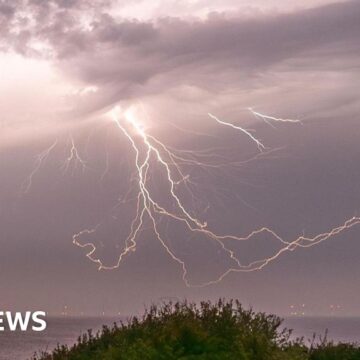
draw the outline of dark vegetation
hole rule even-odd
[[[226,302],[221,300],[215,304],[204,302],[198,306],[187,302],[163,305],[159,307],[153,306],[147,311],[141,319],[135,317],[125,324],[116,325],[112,328],[104,327],[102,331],[95,335],[90,331],[79,339],[77,343],[70,348],[63,346],[59,346],[50,354],[45,353],[34,356],[32,360],[191,360],[360,360],[360,347],[354,344],[334,344],[323,339],[306,346],[303,339],[290,340],[291,331],[282,329],[281,325],[282,321],[279,317],[244,309],[239,302],[235,301]]]

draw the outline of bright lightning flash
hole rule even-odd
[[[97,264],[99,269],[115,269],[119,267],[124,257],[136,250],[136,240],[144,225],[145,218],[149,219],[153,231],[157,239],[171,258],[182,267],[182,277],[186,285],[190,287],[207,285],[219,282],[227,275],[232,272],[250,272],[262,269],[286,252],[301,248],[312,247],[360,223],[360,217],[353,217],[347,220],[343,224],[325,232],[312,237],[301,236],[290,241],[285,240],[272,230],[266,227],[257,229],[245,236],[218,234],[209,229],[207,223],[193,215],[192,211],[186,207],[177,190],[177,185],[190,182],[188,174],[184,174],[181,165],[186,165],[198,167],[220,167],[224,164],[215,165],[195,157],[186,155],[187,151],[174,150],[150,134],[147,130],[145,125],[140,121],[134,108],[122,112],[120,108],[116,107],[110,113],[113,122],[120,133],[126,138],[134,152],[134,166],[137,190],[136,201],[136,213],[131,223],[130,230],[125,240],[125,245],[114,265],[107,265],[95,255],[96,247],[92,242],[81,243],[82,236],[96,233],[100,224],[90,229],[83,230],[73,236],[73,243],[82,248],[88,248],[87,257],[93,262]],[[234,265],[214,280],[204,283],[195,285],[190,283],[187,277],[188,271],[184,260],[175,254],[159,227],[159,217],[165,217],[184,224],[190,232],[202,235],[218,244],[221,250],[231,261]],[[279,243],[280,249],[274,252],[271,256],[243,264],[227,245],[227,241],[250,241],[260,234],[268,234]],[[159,172],[161,169],[165,174],[165,178],[169,188],[169,196],[174,206],[170,209],[156,201],[149,183],[149,172]],[[219,125],[229,127],[246,135],[257,147],[260,153],[265,152],[265,145],[250,132],[239,126],[219,119],[216,115],[208,114]],[[250,110],[253,114],[266,122],[275,121],[286,123],[298,123],[298,120],[275,118]],[[77,152],[72,151],[70,156],[77,157]],[[82,159],[78,158],[82,165]]]
[[[256,111],[251,108],[248,108],[249,111],[257,118],[262,120],[273,127],[272,122],[287,123],[303,123],[299,120],[297,119],[288,119],[278,118],[273,116],[269,116]]]
[[[23,194],[28,193],[32,185],[33,179],[33,178],[37,173],[40,169],[42,165],[46,160],[52,151],[56,146],[58,141],[56,139],[55,142],[50,145],[49,147],[39,154],[38,154],[36,158],[34,167],[33,169],[28,176],[23,182],[21,186],[21,193]]]
[[[73,171],[78,168],[79,165],[82,171],[83,171],[87,168],[86,161],[82,159],[80,155],[77,147],[72,136],[70,136],[70,143],[71,145],[68,157],[65,160],[62,167],[63,171],[63,173],[66,173],[72,165],[72,167]]]

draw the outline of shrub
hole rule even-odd
[[[281,328],[282,321],[279,317],[243,308],[238,301],[228,301],[220,300],[216,303],[203,302],[198,306],[193,303],[184,302],[170,303],[150,307],[141,318],[133,317],[126,323],[114,324],[113,328],[103,327],[102,331],[94,335],[90,332],[78,339],[77,343],[71,347],[59,346],[51,353],[45,353],[33,356],[33,360],[210,360],[351,360],[360,359],[360,350],[356,345],[336,344],[324,341],[307,349],[302,340],[290,341],[291,330]]]

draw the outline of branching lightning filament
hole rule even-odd
[[[77,147],[72,136],[70,136],[70,148],[68,157],[65,160],[62,166],[63,173],[65,173],[70,169],[68,168],[72,167],[72,171],[76,170],[78,167],[83,171],[87,168],[86,161],[82,159],[80,155]]]
[[[56,146],[58,141],[56,139],[51,145],[42,152],[41,153],[37,155],[35,162],[34,168],[33,169],[28,176],[23,182],[21,185],[21,193],[23,194],[28,192],[32,186],[33,178],[37,173],[52,151]]]
[[[125,246],[116,263],[111,266],[105,265],[100,259],[95,256],[96,246],[92,243],[81,243],[80,238],[85,233],[96,232],[96,228],[83,230],[73,236],[73,243],[81,247],[89,247],[91,251],[87,252],[87,257],[98,265],[99,269],[115,269],[119,267],[123,258],[131,252],[136,250],[136,239],[143,225],[145,215],[150,219],[154,234],[171,258],[182,267],[182,277],[187,286],[204,286],[221,281],[225,276],[232,272],[249,272],[259,270],[280,257],[283,253],[294,250],[299,247],[304,248],[316,245],[360,223],[360,217],[354,217],[327,232],[311,237],[302,236],[287,242],[272,230],[266,227],[255,230],[246,236],[225,235],[217,234],[208,228],[206,221],[196,218],[184,204],[176,190],[176,185],[189,181],[189,175],[182,172],[180,163],[196,166],[216,166],[195,159],[191,159],[178,154],[152,135],[148,134],[131,110],[120,115],[119,109],[114,109],[111,114],[112,118],[118,129],[128,140],[135,154],[134,165],[136,169],[138,190],[136,215],[131,223],[130,232],[125,241]],[[184,224],[190,232],[201,234],[217,242],[223,252],[235,264],[215,280],[195,285],[190,283],[187,277],[188,273],[185,262],[173,252],[159,228],[157,220],[159,216],[167,217]],[[259,234],[268,234],[278,241],[282,245],[272,256],[247,263],[243,263],[236,257],[235,252],[226,245],[228,240],[237,241],[249,241]],[[167,209],[156,201],[148,184],[148,175],[152,165],[150,161],[151,156],[155,158],[159,166],[164,170],[170,190],[169,195],[175,205],[175,210]],[[254,142],[260,152],[264,152],[266,148],[263,143],[248,131],[241,127],[219,119],[219,118],[209,113],[209,117],[222,126],[227,126],[244,134]],[[270,120],[293,123],[300,121],[288,119],[278,119],[251,111],[266,122]],[[141,147],[145,149],[145,154],[141,155]]]
[[[219,234],[209,228],[207,222],[194,214],[195,210],[189,207],[178,190],[178,186],[184,186],[195,200],[191,191],[192,179],[191,175],[185,171],[184,165],[203,169],[220,168],[227,166],[238,166],[245,162],[252,161],[272,153],[253,132],[231,122],[225,121],[214,115],[209,113],[209,119],[215,125],[231,129],[248,138],[258,149],[258,155],[245,161],[213,163],[208,158],[224,160],[221,155],[211,152],[198,152],[196,157],[191,150],[181,150],[173,149],[148,132],[132,107],[125,112],[116,106],[109,114],[114,125],[119,133],[128,143],[133,153],[133,165],[134,171],[133,180],[136,186],[135,205],[135,214],[129,224],[129,231],[123,242],[123,247],[115,263],[110,265],[101,260],[97,254],[97,247],[92,241],[84,242],[83,238],[90,235],[95,236],[101,224],[101,222],[92,228],[84,229],[73,235],[73,243],[79,247],[87,249],[87,257],[98,266],[98,270],[109,270],[118,268],[126,256],[136,251],[138,238],[145,225],[145,221],[151,224],[151,228],[156,238],[173,261],[179,265],[182,271],[182,277],[187,287],[201,287],[220,282],[224,277],[233,272],[252,272],[262,269],[285,253],[300,248],[306,248],[314,246],[355,226],[360,224],[360,217],[353,217],[326,232],[318,234],[312,237],[300,236],[294,239],[287,240],[281,237],[274,231],[267,227],[258,228],[244,236],[240,236],[232,234]],[[205,283],[193,284],[188,280],[188,271],[185,261],[173,250],[167,237],[159,225],[160,220],[165,218],[181,224],[192,234],[201,236],[216,244],[232,265],[218,277]],[[278,247],[270,256],[247,262],[241,261],[235,251],[231,248],[231,244],[250,241],[261,235],[267,235],[277,242]],[[149,180],[152,173],[163,173],[167,188],[168,203],[164,204],[155,197]],[[81,156],[71,136],[71,145],[68,158],[64,161],[63,170],[67,171],[72,163],[79,165],[83,170],[88,166]],[[55,143],[38,156],[35,167],[23,185],[24,190],[28,191],[31,185],[33,177],[56,144]],[[297,124],[300,120],[278,118],[262,114],[249,109],[255,117],[267,123],[275,122]],[[106,160],[105,169],[101,176],[101,181],[109,170],[109,159],[106,153]]]

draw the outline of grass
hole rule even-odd
[[[324,339],[318,342],[314,340],[310,346],[306,346],[303,339],[290,340],[292,330],[282,329],[282,321],[279,317],[243,308],[239,301],[228,301],[220,300],[216,303],[202,302],[198,307],[195,303],[182,302],[165,304],[159,307],[153,306],[145,312],[142,318],[133,317],[126,323],[114,324],[113,328],[105,327],[95,335],[90,331],[78,339],[77,343],[71,347],[59,346],[51,353],[45,353],[34,355],[33,360],[206,360],[360,360],[360,347],[355,344],[335,344]]]

